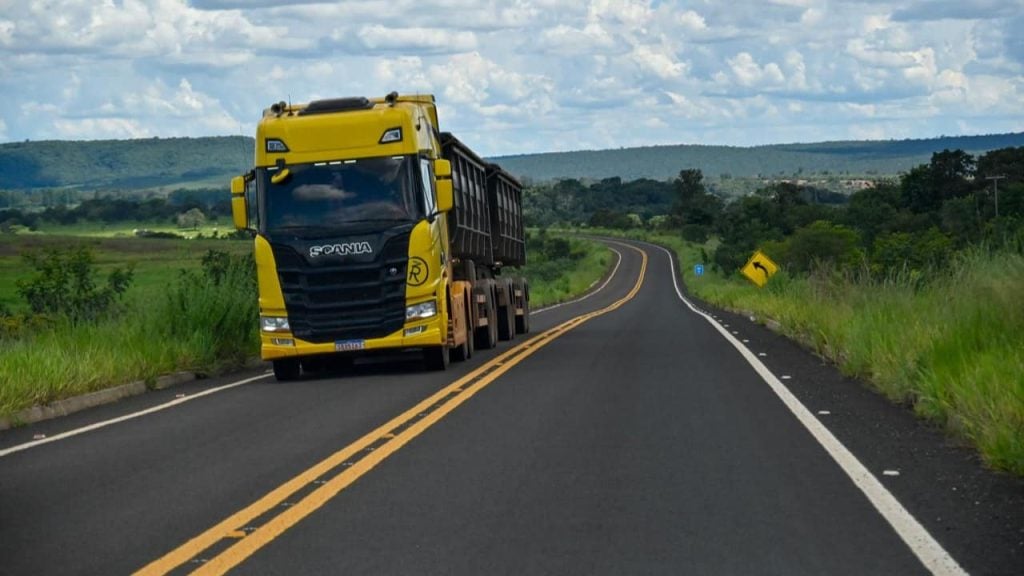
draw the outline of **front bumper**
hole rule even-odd
[[[385,337],[363,340],[363,347],[355,352],[363,351],[396,350],[441,345],[447,343],[447,331],[443,329],[440,315],[428,319],[412,321],[405,324],[403,328]],[[268,360],[295,357],[352,352],[352,350],[340,350],[334,342],[326,343],[312,343],[296,338],[289,333],[261,333],[261,359]],[[415,334],[406,335],[407,330],[418,330]],[[292,344],[282,343],[287,340],[291,340]]]

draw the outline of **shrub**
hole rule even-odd
[[[935,227],[924,232],[913,235],[903,232],[890,233],[877,238],[872,249],[871,267],[873,272],[885,274],[905,269],[920,271],[930,267],[941,266],[947,262],[952,252],[952,242]]]
[[[722,243],[715,251],[713,257],[713,263],[719,271],[729,274],[737,272],[746,263],[752,252],[749,248],[740,245]]]
[[[785,258],[780,264],[795,271],[808,272],[816,265],[827,265],[844,270],[850,270],[862,262],[863,254],[859,248],[860,241],[859,234],[852,229],[826,221],[817,221],[810,225],[799,229],[782,243],[786,245]]]
[[[210,250],[202,259],[202,272],[182,270],[176,282],[170,286],[167,297],[156,309],[156,328],[173,340],[195,343],[207,357],[200,359],[202,364],[213,365],[242,359],[258,350],[258,304],[255,265],[252,255],[232,256],[224,252]]]
[[[699,224],[686,224],[681,227],[681,234],[683,239],[692,242],[700,244],[706,243],[709,237],[710,231],[710,227]]]
[[[28,279],[20,279],[16,283],[19,294],[26,300],[34,314],[44,314],[64,316],[74,321],[93,320],[108,312],[114,303],[119,300],[130,285],[133,278],[133,268],[116,268],[108,274],[105,286],[99,288],[95,279],[94,258],[91,250],[84,246],[78,246],[67,250],[53,249],[23,254],[23,260],[35,269],[35,275]]]

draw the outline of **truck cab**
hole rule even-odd
[[[394,93],[380,99],[348,98],[315,101],[304,105],[275,104],[265,111],[257,129],[255,167],[249,174],[232,180],[232,208],[236,227],[254,232],[254,253],[257,266],[262,359],[271,360],[278,380],[297,378],[303,364],[320,355],[361,352],[390,348],[422,348],[431,367],[447,366],[449,349],[466,341],[466,327],[452,325],[451,263],[449,257],[447,215],[453,204],[450,162],[441,157],[435,104],[431,96],[400,97]],[[457,312],[456,324],[466,324],[464,314]]]

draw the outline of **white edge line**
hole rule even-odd
[[[531,316],[555,309],[567,305],[581,302],[602,291],[614,277],[622,260],[622,254],[613,248],[608,248],[617,255],[617,261],[611,273],[605,281],[596,289],[579,298],[542,308],[531,312]]]
[[[741,353],[748,362],[861,491],[922,563],[932,574],[945,576],[964,575],[968,574],[896,498],[788,389],[755,355],[706,313],[694,306],[682,293],[677,276],[672,254],[662,246],[644,243],[664,251],[669,259],[673,281],[677,295],[693,312],[702,316]]]
[[[262,379],[271,375],[269,374],[262,375],[248,378],[198,393],[161,404],[144,410],[96,423],[42,439],[17,445],[0,451],[0,458],[5,456],[45,444],[61,440],[136,418],[177,406],[186,402]]]

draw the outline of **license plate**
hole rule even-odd
[[[345,351],[365,350],[365,340],[342,340],[335,342],[335,350],[340,352]]]

